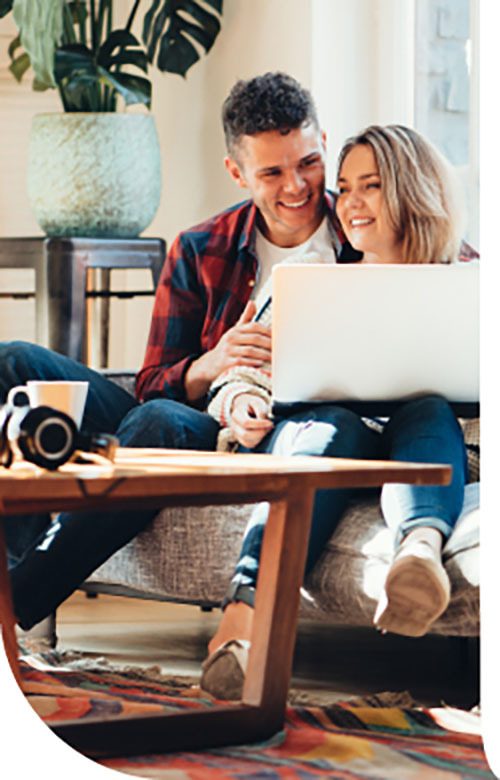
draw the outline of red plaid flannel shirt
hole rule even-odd
[[[257,210],[252,201],[245,201],[179,235],[172,244],[163,268],[157,291],[144,363],[136,378],[136,394],[139,400],[163,397],[186,402],[184,378],[189,365],[202,354],[214,348],[224,333],[237,322],[251,294],[258,271],[258,263],[255,253],[255,226]],[[335,197],[330,191],[325,196],[325,205],[333,246],[339,261],[350,262],[361,257],[346,240],[334,211]]]

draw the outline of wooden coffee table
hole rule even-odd
[[[68,464],[55,473],[44,472],[28,465],[16,464],[12,470],[0,469],[0,516],[46,511],[119,508],[240,504],[266,500],[270,502],[270,512],[265,532],[258,578],[251,648],[242,699],[240,703],[191,712],[120,718],[96,722],[68,721],[50,726],[54,732],[80,752],[93,757],[175,751],[253,742],[268,738],[282,728],[291,673],[300,591],[304,571],[314,492],[321,488],[374,487],[390,482],[421,484],[448,484],[451,478],[450,466],[325,458],[126,449],[118,449],[115,465],[109,468]],[[0,523],[0,617],[4,642],[11,669],[22,689],[3,533]]]

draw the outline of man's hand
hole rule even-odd
[[[252,320],[256,312],[255,302],[249,301],[246,306],[238,322],[223,335],[216,346],[192,363],[185,376],[185,386],[188,400],[196,400],[205,394],[213,380],[229,367],[240,365],[259,367],[271,360],[271,330]]]
[[[269,418],[269,414],[270,410],[269,403],[259,396],[249,393],[244,393],[239,395],[234,399],[231,410],[231,420],[230,429],[239,444],[250,449],[258,445],[263,438],[267,434],[272,430],[274,426],[273,422]]]

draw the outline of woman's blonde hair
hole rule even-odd
[[[433,145],[412,129],[399,125],[378,126],[373,124],[358,135],[347,140],[339,154],[337,177],[340,172],[344,159],[354,146],[367,145],[371,147],[377,163],[385,206],[390,224],[395,231],[402,248],[401,263],[424,263],[451,262],[457,259],[463,225],[463,212],[460,187],[451,166]]]

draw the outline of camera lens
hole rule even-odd
[[[22,421],[17,442],[20,451],[25,459],[43,468],[54,470],[67,461],[73,453],[77,442],[77,430],[74,421],[66,414],[50,407],[42,406],[29,411]]]
[[[39,424],[34,434],[34,441],[36,448],[43,457],[53,460],[58,460],[65,457],[73,443],[73,437],[71,429],[64,419],[53,417],[49,417]]]

